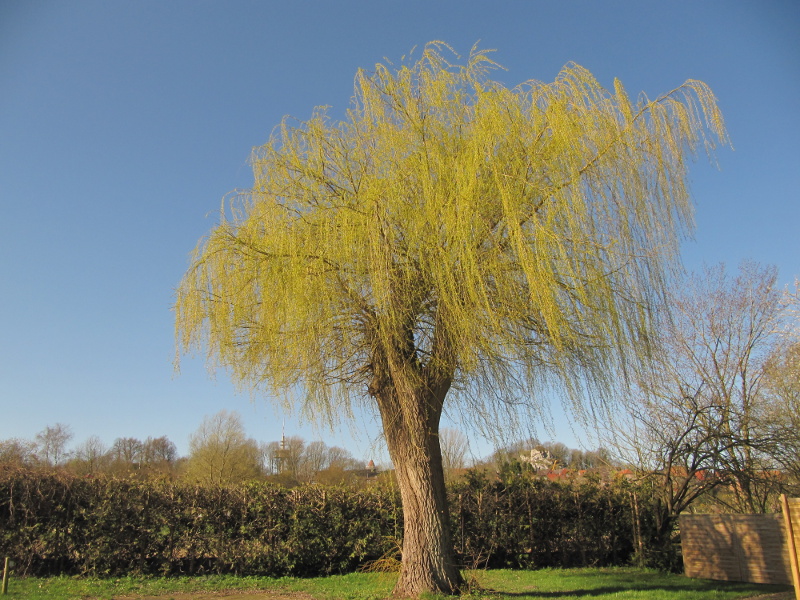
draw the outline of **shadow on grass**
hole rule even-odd
[[[491,593],[495,593],[502,597],[538,600],[561,598],[592,598],[615,597],[622,592],[661,592],[661,598],[673,598],[677,600],[686,597],[686,593],[693,593],[700,594],[720,591],[743,594],[749,594],[745,597],[784,592],[786,588],[764,590],[740,589],[723,588],[711,586],[707,588],[701,587],[688,587],[684,589],[676,587],[663,587],[659,586],[647,587],[611,586],[589,589],[575,589],[567,591],[540,591],[504,592],[492,589]]]
[[[505,592],[494,590],[491,592],[497,593],[505,597],[538,599],[572,597],[599,597],[607,595],[611,595],[630,590],[632,588],[620,586],[608,587],[581,590],[559,591],[535,591],[513,592]]]
[[[503,597],[536,600],[542,600],[550,598],[596,598],[613,597],[626,592],[654,593],[656,598],[681,600],[689,595],[711,594],[718,592],[741,595],[738,598],[791,591],[791,586],[758,584],[705,580],[688,580],[680,583],[655,581],[651,583],[633,580],[629,582],[622,582],[594,587],[589,586],[583,587],[578,586],[565,590],[547,590],[503,591],[499,589],[485,589],[485,591]],[[589,574],[578,577],[591,577]]]

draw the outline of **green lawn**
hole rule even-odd
[[[598,600],[731,600],[769,593],[789,591],[789,587],[705,581],[629,568],[523,571],[497,570],[471,572],[466,575],[477,587],[466,597],[493,600],[572,600],[579,598]],[[308,579],[284,578],[240,578],[225,576],[159,579],[155,578],[90,579],[65,577],[11,579],[7,599],[53,600],[134,598],[148,596],[160,596],[166,600],[179,595],[182,600],[189,594],[200,600],[225,590],[252,591],[246,599],[269,598],[268,592],[279,594],[305,594],[319,600],[379,600],[387,597],[393,588],[394,576],[382,574],[352,574]]]

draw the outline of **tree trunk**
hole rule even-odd
[[[463,579],[455,562],[438,430],[445,390],[438,394],[427,389],[402,393],[393,387],[374,394],[379,405],[386,438],[401,494],[404,518],[404,535],[402,551],[402,569],[393,595],[397,597],[416,597],[425,592],[451,594],[458,593],[462,586]]]

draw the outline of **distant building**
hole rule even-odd
[[[547,469],[551,468],[554,462],[547,452],[532,448],[529,456],[524,454],[520,456],[520,461],[531,465],[534,470]]]
[[[290,458],[285,436],[285,432],[282,432],[282,437],[278,449],[273,454],[271,458],[273,463],[272,468],[273,473],[282,474],[286,471]]]
[[[372,480],[377,478],[380,473],[377,468],[373,460],[369,460],[364,469],[356,469],[348,470],[347,472],[361,479]]]

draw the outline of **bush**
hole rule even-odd
[[[14,557],[19,574],[42,576],[60,574],[96,576],[206,574],[315,576],[350,572],[391,552],[402,533],[402,513],[397,493],[379,486],[357,491],[333,487],[307,486],[290,489],[262,481],[229,486],[202,486],[171,482],[105,478],[82,478],[64,472],[0,468],[0,556]],[[495,482],[478,473],[470,473],[464,481],[449,487],[455,547],[465,566],[528,568],[623,565],[630,562],[634,548],[630,493],[624,485],[593,482],[555,483],[518,474]]]
[[[308,487],[289,490],[269,483],[249,483],[236,486],[205,486],[112,479],[84,479],[63,473],[4,469],[0,473],[0,554],[15,557],[18,572],[25,575],[75,574],[96,576],[197,574],[214,573],[309,576],[348,572],[386,552],[384,532],[392,530],[400,515],[399,501],[381,492]]]
[[[523,568],[608,566],[629,564],[634,551],[633,536],[633,515],[626,486],[619,483],[601,485],[599,481],[585,480],[562,482],[552,482],[545,478],[518,476],[502,481],[490,481],[483,475],[474,472],[451,491],[456,548],[465,564],[495,568]]]

